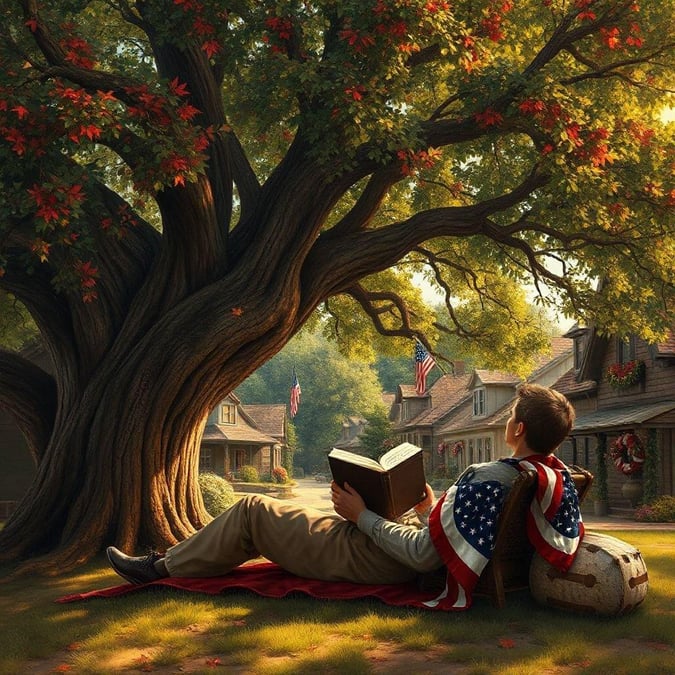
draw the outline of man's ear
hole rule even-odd
[[[522,422],[518,422],[514,431],[515,436],[518,437],[524,434],[525,428],[524,423]]]

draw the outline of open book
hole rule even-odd
[[[390,520],[395,520],[426,497],[422,449],[409,443],[402,443],[381,456],[379,461],[344,450],[333,448],[327,455],[334,481],[343,487],[346,482],[360,494],[369,509]]]

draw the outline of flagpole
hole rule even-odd
[[[439,369],[443,375],[448,375],[448,372],[442,367],[437,359],[433,359],[435,360],[435,364]],[[426,350],[426,348],[416,336],[414,341]],[[454,363],[450,361],[450,365],[452,370],[452,375],[456,374],[455,373]]]

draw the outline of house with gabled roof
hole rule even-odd
[[[255,466],[261,477],[269,479],[273,470],[282,465],[282,452],[286,447],[286,406],[282,404],[256,405],[243,405],[235,394],[231,393],[216,406],[207,419],[201,443],[199,468],[201,472],[210,471],[229,478],[234,477],[242,466]]]
[[[422,448],[426,473],[430,477],[436,468],[445,462],[439,454],[439,440],[438,431],[455,409],[468,394],[467,386],[472,376],[464,373],[463,364],[458,362],[454,364],[454,374],[444,374],[429,387],[423,396],[418,395],[413,385],[399,385],[390,412],[390,420],[393,425],[393,432],[401,442],[409,442]]]
[[[345,450],[359,454],[363,453],[363,446],[361,440],[361,435],[365,430],[368,424],[368,420],[356,414],[345,417],[341,425],[340,437],[332,444],[332,447]],[[384,409],[389,411],[394,403],[395,395],[385,391],[381,396]]]
[[[675,480],[675,331],[671,331],[667,339],[660,343],[650,344],[634,336],[623,339],[615,336],[601,335],[594,328],[575,325],[567,334],[575,343],[575,361],[572,369],[563,375],[553,386],[567,396],[574,405],[577,415],[570,443],[562,457],[565,462],[581,464],[595,472],[602,447],[609,449],[616,440],[628,433],[641,444],[642,450],[655,452],[658,458],[657,475],[657,489],[659,494],[674,495]],[[628,476],[618,471],[610,459],[608,463],[608,498],[610,512],[620,513],[632,508],[635,500],[627,496],[627,483],[641,478],[641,472]]]
[[[439,431],[446,466],[454,466],[458,472],[474,463],[494,460],[512,454],[504,440],[504,431],[515,399],[517,387],[524,381],[519,376],[505,372],[475,369],[468,386],[468,392],[466,397]],[[551,340],[549,352],[541,356],[526,381],[549,387],[570,369],[573,361],[573,340],[565,337],[556,337]]]
[[[333,443],[333,447],[354,452],[358,454],[362,448],[360,437],[364,430],[368,421],[364,418],[356,415],[346,416],[341,425],[341,431],[340,438]]]

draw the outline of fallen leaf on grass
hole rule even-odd
[[[498,646],[501,648],[506,649],[511,649],[515,647],[515,641],[509,638],[500,638],[498,642]]]
[[[206,665],[210,668],[215,668],[221,665],[221,662],[219,658],[215,657],[213,658],[207,658],[206,661]]]
[[[60,664],[54,668],[52,672],[57,673],[65,672],[69,672],[72,668],[72,666],[68,664]]]
[[[78,642],[73,642],[66,647],[66,650],[70,652],[79,650],[82,646],[82,643]]]
[[[671,650],[670,645],[664,643],[649,641],[645,643],[647,647],[660,651],[667,651]]]
[[[154,667],[151,658],[146,655],[142,655],[134,661],[134,665],[142,671],[145,672],[150,672],[154,671]]]

